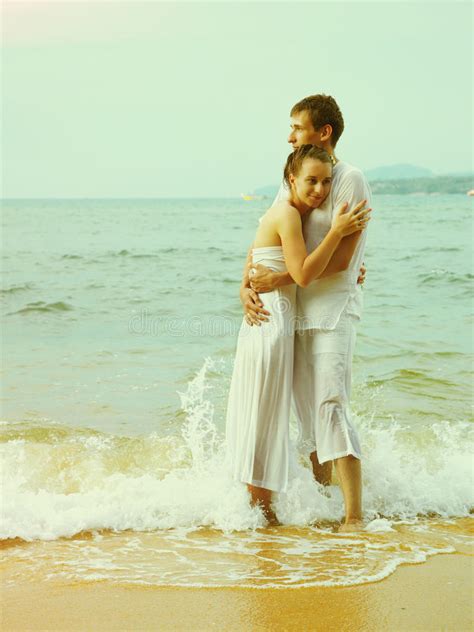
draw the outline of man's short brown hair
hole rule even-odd
[[[295,104],[291,109],[290,116],[306,111],[310,114],[314,129],[317,130],[329,123],[332,127],[331,146],[335,147],[344,129],[344,121],[341,111],[334,98],[330,96],[322,94],[308,96]]]

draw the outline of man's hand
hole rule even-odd
[[[264,293],[272,291],[277,287],[277,283],[278,275],[271,269],[261,264],[250,263],[248,266],[248,271],[250,286],[256,293]]]
[[[244,287],[240,287],[240,299],[243,306],[245,319],[248,324],[260,326],[262,322],[268,322],[269,318],[265,316],[271,316],[269,312],[263,308],[263,304],[260,300],[258,294],[250,288]]]
[[[363,284],[365,280],[366,270],[364,263],[362,263],[357,281],[358,284]]]

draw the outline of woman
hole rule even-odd
[[[273,318],[259,327],[252,327],[244,320],[240,329],[227,409],[226,432],[228,454],[234,478],[247,484],[253,504],[261,504],[266,518],[271,524],[279,524],[271,506],[272,491],[286,492],[288,477],[288,429],[293,372],[296,285],[287,285],[266,294],[266,306]],[[290,198],[271,207],[261,219],[252,249],[253,262],[263,264],[277,271],[288,271],[296,284],[305,287],[323,272],[342,238],[364,228],[369,220],[370,209],[363,209],[365,199],[349,213],[344,213],[348,204],[342,205],[336,213],[331,229],[315,250],[308,255],[303,236],[301,219],[305,214],[321,205],[329,194],[332,174],[332,161],[327,151],[312,145],[303,145],[288,157],[284,172],[284,178],[291,192]]]

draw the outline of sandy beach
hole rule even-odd
[[[63,584],[56,582],[3,587],[2,629],[6,632],[34,630],[88,631],[137,630],[310,630],[413,631],[417,630],[465,632],[473,628],[472,590],[473,566],[472,557],[460,554],[437,555],[422,564],[400,566],[393,574],[383,581],[358,586],[298,589],[251,589],[229,588],[210,589],[119,586],[106,582]]]

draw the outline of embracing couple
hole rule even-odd
[[[362,315],[363,257],[370,211],[370,189],[360,170],[336,158],[334,150],[344,128],[343,116],[335,100],[327,95],[314,95],[301,100],[291,110],[291,132],[288,139],[293,148],[284,168],[283,182],[273,204],[262,217],[247,258],[240,294],[245,314],[239,333],[227,409],[226,428],[227,449],[233,478],[247,484],[253,506],[259,503],[269,524],[280,524],[272,506],[272,492],[287,492],[289,471],[289,418],[292,399],[299,427],[299,448],[310,459],[315,479],[322,485],[330,485],[333,460],[344,496],[345,518],[338,531],[353,531],[362,527],[361,445],[350,414],[351,365],[355,341],[355,325]]]

